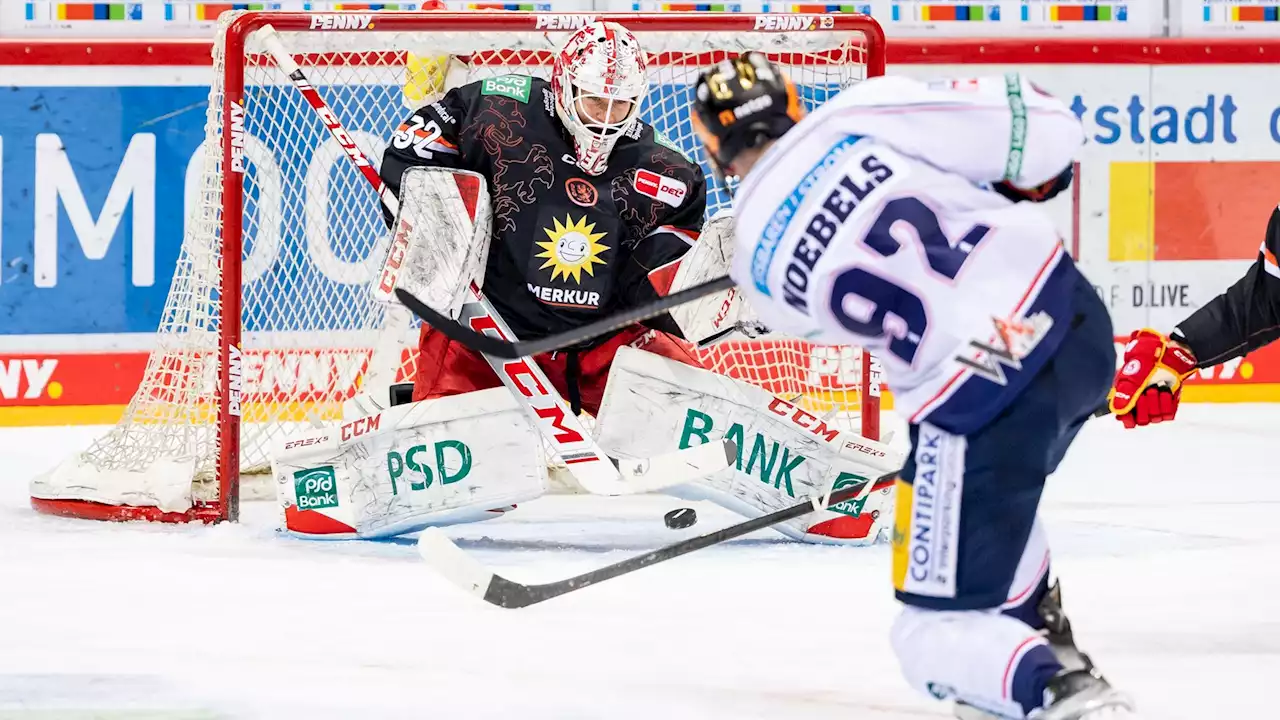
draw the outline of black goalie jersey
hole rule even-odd
[[[538,78],[512,75],[483,80],[450,90],[441,100],[422,107],[395,131],[380,168],[383,180],[398,196],[402,174],[411,166],[426,165],[473,170],[488,178],[493,217],[492,236],[483,292],[520,339],[533,339],[575,327],[617,310],[657,298],[647,274],[680,258],[696,239],[705,213],[705,184],[701,168],[649,125],[638,122],[610,153],[607,170],[597,177],[586,174],[577,166],[571,137],[556,116],[550,84]],[[668,316],[649,323],[662,330],[678,332]]]

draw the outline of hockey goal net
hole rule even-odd
[[[375,367],[389,367],[396,379],[412,378],[416,328],[388,338],[385,308],[372,300],[368,288],[385,255],[388,238],[377,199],[313,110],[264,49],[259,31],[269,23],[361,150],[378,162],[389,137],[409,112],[463,82],[506,74],[547,75],[555,47],[574,29],[595,16],[620,22],[635,32],[649,55],[651,89],[641,116],[707,169],[709,214],[729,205],[729,195],[713,179],[688,120],[692,83],[706,66],[746,50],[763,50],[792,76],[810,108],[859,79],[883,73],[883,34],[873,19],[854,15],[733,14],[567,15],[499,11],[465,13],[227,13],[222,16],[214,48],[202,173],[187,189],[198,194],[145,377],[117,427],[31,485],[34,508],[56,514],[112,520],[206,521],[238,519],[241,475],[268,471],[271,442],[290,430],[341,419],[343,403],[359,393]],[[723,343],[701,352],[709,368],[763,387],[821,416],[877,438],[879,381],[871,359],[853,347],[817,347],[791,338],[767,338],[747,343]]]

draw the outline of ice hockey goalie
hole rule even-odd
[[[413,166],[429,165],[474,170],[488,179],[493,209],[492,238],[483,285],[487,297],[520,339],[531,339],[570,328],[657,296],[651,277],[679,259],[696,240],[706,207],[702,170],[637,115],[647,90],[644,54],[633,34],[614,23],[593,23],[572,36],[556,58],[551,83],[525,74],[494,77],[464,85],[416,111],[397,129],[384,156],[380,174],[390,188],[398,192],[403,172]],[[611,358],[620,346],[631,345],[687,363],[698,361],[667,334],[680,332],[667,316],[570,350],[536,359],[574,410],[597,411]],[[414,401],[501,386],[499,380],[484,358],[424,326],[412,397]]]
[[[706,207],[704,173],[678,147],[638,117],[648,89],[644,53],[634,35],[616,23],[595,22],[568,37],[555,58],[550,81],[526,75],[504,75],[461,85],[413,111],[391,134],[380,170],[383,181],[400,200],[401,216],[384,215],[392,230],[415,202],[423,167],[465,174],[484,185],[488,230],[477,224],[475,243],[486,247],[472,272],[488,302],[518,339],[533,339],[564,331],[724,271],[727,259],[720,256],[725,219],[709,223],[699,243]],[[709,499],[745,515],[758,515],[894,469],[900,458],[875,444],[851,443],[809,415],[760,389],[703,370],[689,342],[724,335],[735,323],[714,308],[660,317],[576,347],[532,358],[573,411],[596,415],[599,446],[623,457],[649,458],[703,443],[733,442],[740,454],[734,466],[681,490],[682,496]],[[298,535],[331,537],[376,537],[404,533],[428,525],[478,520],[542,494],[540,440],[486,358],[425,325],[420,332],[411,404],[352,420],[314,441],[335,459],[327,476],[316,475],[316,496],[297,483],[285,483],[286,528]],[[867,542],[875,540],[890,487],[887,483],[845,509],[820,513],[777,529],[798,540]],[[318,464],[297,454],[274,469],[278,480]],[[435,254],[427,277],[440,280]]]

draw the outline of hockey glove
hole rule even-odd
[[[1182,383],[1196,368],[1196,361],[1190,350],[1171,342],[1167,336],[1150,329],[1141,329],[1133,332],[1124,352],[1123,364],[1115,378],[1109,398],[1110,411],[1128,428],[1173,420],[1177,413]]]
[[[1044,202],[1051,199],[1071,186],[1074,176],[1074,168],[1070,164],[1062,173],[1046,182],[1033,188],[1025,189],[1016,187],[1005,180],[993,185],[993,189],[1000,194],[1013,202],[1028,201],[1037,203]]]

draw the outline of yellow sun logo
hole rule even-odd
[[[554,229],[543,228],[550,240],[535,243],[545,251],[534,257],[547,259],[539,269],[552,268],[551,280],[555,281],[557,277],[572,278],[576,283],[581,284],[581,274],[584,270],[590,276],[595,276],[593,263],[606,264],[598,256],[610,248],[597,242],[606,237],[607,233],[594,233],[595,223],[587,223],[585,216],[575,222],[571,216],[566,216],[566,224],[562,224],[558,219],[554,219]]]

